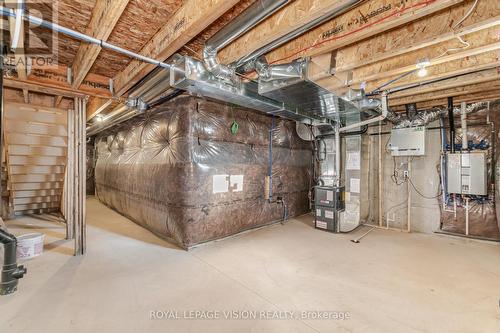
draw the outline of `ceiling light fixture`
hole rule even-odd
[[[425,77],[428,73],[428,72],[426,68],[428,66],[431,64],[429,59],[427,58],[423,58],[418,60],[416,66],[418,70],[417,75],[420,77]]]

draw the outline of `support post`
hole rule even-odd
[[[84,255],[86,251],[86,204],[86,163],[85,159],[86,153],[86,104],[85,100],[78,98],[75,99],[74,128],[74,135],[73,139],[74,143],[74,179],[73,183],[74,189],[74,229],[75,249],[74,254],[75,256]]]
[[[379,142],[378,149],[378,179],[379,201],[378,199],[379,207],[379,227],[382,227],[383,223],[383,211],[382,213],[383,205],[382,200],[383,190],[382,186],[383,182],[382,158],[382,123],[380,120],[378,129],[379,133],[378,138]]]

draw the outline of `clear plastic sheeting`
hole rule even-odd
[[[295,216],[308,212],[309,208],[308,196],[311,180],[311,164],[312,156],[311,143],[302,140],[297,136],[294,122],[272,117],[248,110],[183,95],[158,107],[153,112],[127,122],[97,138],[97,161],[95,171],[97,196],[102,202],[162,237],[171,239],[183,248],[188,248],[201,243],[225,237],[246,230],[282,220],[288,215]],[[272,196],[270,200],[265,199],[265,178],[272,169]]]

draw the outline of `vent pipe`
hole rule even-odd
[[[455,153],[455,125],[454,121],[453,102],[453,97],[448,97],[448,112],[450,131],[450,137],[451,153]]]

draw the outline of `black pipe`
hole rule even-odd
[[[455,125],[454,121],[453,102],[453,97],[448,97],[448,113],[450,132],[450,139],[451,153],[455,153]]]
[[[6,215],[4,211],[3,198],[2,196],[3,194],[2,169],[3,165],[3,133],[4,121],[3,123],[4,116],[3,93],[4,88],[3,84],[4,70],[4,56],[6,52],[4,52],[4,47],[2,44],[1,48],[0,61],[0,74],[1,72],[0,79],[0,215],[2,218]]]
[[[4,246],[4,261],[2,269],[0,287],[0,295],[7,295],[12,293],[17,290],[18,280],[22,278],[27,272],[26,268],[23,266],[18,266],[16,254],[17,240],[15,236],[8,233],[0,228],[0,241]]]

